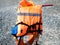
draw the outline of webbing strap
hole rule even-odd
[[[42,34],[42,30],[40,30],[40,26],[38,28],[38,30],[34,30],[30,30],[31,27],[34,29],[34,28],[36,25],[42,25],[42,23],[38,23],[38,22],[32,25],[29,25],[22,22],[17,23],[19,24],[15,24],[17,25],[21,24],[27,26],[28,26],[27,33],[23,35],[22,36],[26,35],[28,33],[39,32],[37,33]]]
[[[32,25],[29,25],[22,22],[18,22],[20,23],[16,24],[16,26],[20,24],[27,26],[28,26],[27,33],[21,36],[20,37],[18,44],[19,45],[20,45],[21,38],[27,34],[30,33],[37,32],[42,35],[42,30],[40,30],[40,26],[38,28],[38,30],[30,30],[29,28],[36,26],[35,25],[42,25],[42,23],[38,23],[38,22]],[[18,37],[16,36],[15,34],[16,38]]]
[[[21,22],[18,23],[14,26],[16,26],[20,24],[27,26],[30,26],[28,27],[32,26],[41,24],[42,26],[42,23],[38,23],[38,22],[32,25],[29,25],[25,23]]]
[[[27,26],[29,26],[29,25],[22,22],[20,22],[16,24],[16,26],[20,24]]]
[[[20,37],[19,40],[18,45],[20,45],[20,42],[22,37]]]

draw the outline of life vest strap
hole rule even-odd
[[[37,32],[42,35],[42,30],[27,30],[27,33],[30,33]]]
[[[19,23],[15,25],[17,25],[21,24],[22,25],[28,26],[26,34],[22,35],[23,36],[27,34],[28,33],[38,32],[38,33],[42,35],[42,31],[44,30],[40,30],[39,24],[40,25],[42,25],[42,23],[40,23],[36,22],[35,24],[31,25],[25,24],[27,23],[19,22]],[[38,25],[38,30],[30,30],[32,27],[34,29],[36,25]]]
[[[31,25],[25,24],[27,23],[20,22],[19,23],[14,26],[16,26],[20,24],[23,25],[28,26],[28,28],[26,34],[25,34],[21,36],[17,36],[15,34],[16,39],[19,37],[20,37],[19,40],[18,45],[20,45],[20,42],[21,38],[29,33],[37,32],[42,35],[42,31],[44,30],[40,30],[40,26],[39,25],[42,25],[42,23],[40,23],[36,22],[35,24]],[[36,28],[33,26],[36,26],[37,24],[38,26],[38,30],[30,30],[31,26],[33,28]]]
[[[29,25],[22,22],[20,22],[15,25],[16,26],[20,24],[27,26],[29,26]]]
[[[42,23],[38,23],[38,22],[32,25],[29,25],[25,23],[21,22],[18,23],[14,26],[16,26],[20,24],[30,27],[36,25],[40,25],[38,24],[42,25]]]

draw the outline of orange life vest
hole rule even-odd
[[[17,23],[22,22],[30,26],[37,23],[42,23],[42,5],[28,6],[27,7],[21,7],[18,9],[18,18],[17,18]],[[27,32],[27,28],[29,27],[25,25],[20,24],[18,25],[18,33],[17,33],[17,36],[21,36]],[[30,28],[30,30],[38,30],[38,25],[35,25],[35,28],[34,29],[33,28]],[[40,24],[40,30],[42,30],[42,25]],[[22,31],[21,30],[22,30]],[[22,33],[21,33],[22,32]]]
[[[42,7],[49,6],[54,6],[52,5],[35,5],[32,1],[28,2],[27,0],[23,0],[19,3],[20,5],[18,8],[18,13],[17,22],[16,26],[12,29],[12,36],[13,34],[16,38],[16,45],[32,45],[32,44],[35,39],[35,38],[39,38],[39,34],[42,34],[42,30],[43,32],[42,27]],[[28,41],[26,42],[28,43],[24,43],[23,40],[24,39],[20,39],[26,35],[30,36],[29,37]],[[37,45],[37,41],[36,40],[36,45]],[[18,40],[18,38],[19,38],[19,39]]]
[[[34,40],[34,39],[40,37],[38,36],[39,34],[37,33],[43,34],[41,33],[42,31],[42,5],[36,5],[32,2],[25,2],[21,1],[20,3],[21,7],[18,7],[18,12],[17,23],[18,27],[17,25],[18,29],[16,28],[18,31],[17,30],[17,35],[15,36],[20,37],[27,35],[31,38],[28,39],[28,42],[26,43],[24,43],[22,39],[20,40],[16,40],[16,45],[28,45],[27,43],[29,43],[31,45],[32,45],[32,44]],[[21,44],[19,44],[19,43],[20,43]]]

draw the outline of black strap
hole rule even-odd
[[[20,22],[17,24],[15,25],[23,24],[21,25],[29,26],[29,25],[22,22]]]
[[[20,45],[20,42],[22,37],[20,37],[18,43],[18,45]]]
[[[20,37],[18,44],[19,45],[20,45],[21,38],[29,33],[37,32],[42,35],[42,30],[40,30],[40,25],[42,25],[42,23],[38,23],[38,22],[32,25],[29,25],[22,22],[19,22],[19,23],[14,26],[16,26],[20,24],[27,26],[28,26],[27,33],[21,36]],[[30,30],[31,26],[33,28],[35,28],[36,25],[39,25],[38,30]],[[17,36],[15,34],[14,36],[17,38]]]
[[[38,23],[38,22],[32,25],[29,25],[22,22],[17,23],[19,24],[15,24],[17,25],[21,24],[27,26],[28,26],[27,33],[23,35],[23,36],[27,34],[28,33],[39,32],[37,33],[42,34],[42,30],[40,30],[40,25],[42,25],[42,23]],[[31,27],[34,29],[36,25],[39,25],[38,30],[30,30]]]
[[[42,26],[42,23],[38,23],[38,22],[32,25],[29,25],[25,23],[21,22],[20,22],[15,25],[17,25],[21,24],[27,26],[32,26],[41,24]]]

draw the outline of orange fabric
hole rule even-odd
[[[40,14],[40,16],[29,16],[29,14],[25,16],[20,14],[21,15],[18,15],[17,19],[17,23],[21,22],[25,23],[29,25],[31,25],[35,24],[35,23],[40,21],[42,24],[42,5],[34,5],[34,3],[26,1],[21,1],[19,4],[22,6],[18,8],[18,13],[21,13],[19,12],[23,13],[27,13],[36,14]],[[22,24],[18,25],[18,31],[17,36],[21,36],[25,34],[27,30],[28,27],[24,25],[20,25]],[[39,36],[38,32],[33,32],[35,33],[30,34],[32,33],[27,34],[29,37],[30,35],[30,37],[27,43],[30,43],[28,44],[32,45],[33,42],[35,38],[39,38],[38,34]],[[20,45],[28,45],[22,41],[24,40],[21,40]],[[37,30],[38,29],[38,25],[35,26],[37,27],[33,29],[33,30]],[[16,40],[16,45],[17,45],[19,40]],[[40,25],[40,29],[42,30],[42,25]],[[22,32],[21,34],[21,30],[23,30]],[[32,28],[30,29],[32,30]]]
[[[32,44],[35,39],[35,38],[39,38],[38,33],[32,33],[34,34],[30,34],[26,35],[29,36],[28,42],[26,43],[24,43],[22,38],[22,40],[20,40],[20,45],[29,45],[27,43],[29,43],[31,45],[32,45]],[[16,40],[16,45],[18,45],[19,40]]]
[[[37,21],[38,23],[40,19],[42,24],[42,6],[40,5],[35,5],[37,6],[24,7],[19,8],[18,11],[19,12],[25,13],[29,13],[40,14],[40,16],[32,16],[26,15],[28,16],[18,15],[17,21],[18,20],[17,22],[23,22],[29,25],[32,25],[36,23]],[[20,25],[22,24],[18,25],[18,31],[17,36],[20,36],[26,33],[28,27],[24,25]],[[33,42],[36,37],[38,38],[38,34],[39,33],[35,32],[31,34],[30,38],[27,43],[31,43],[29,44],[32,45]],[[37,27],[33,30],[37,30],[38,29],[38,25],[35,26]],[[42,25],[40,25],[40,29],[42,30]],[[26,45],[28,44],[24,44],[22,41],[22,45]],[[22,32],[24,33],[21,33],[20,31],[23,30]],[[32,29],[31,28],[31,30],[32,30]],[[29,34],[28,35],[29,37]],[[33,35],[33,36],[32,37],[32,35]]]
[[[33,6],[33,3],[31,2],[26,1],[28,0],[22,0],[19,4],[23,7],[29,6]]]
[[[38,14],[41,16],[29,16],[29,14],[25,16],[23,15],[18,15],[17,21],[18,20],[17,22],[22,22],[26,24],[31,25],[36,24],[34,23],[41,21],[39,20],[43,20],[41,19],[42,15],[41,17],[42,10],[42,6],[40,5],[37,6],[25,7],[20,8],[18,12],[25,13]],[[24,34],[25,33],[26,33],[28,27],[24,25],[20,25],[22,24],[18,25],[18,32],[17,36],[20,36]],[[35,30],[39,29],[38,28],[38,27],[37,25]],[[24,33],[21,33],[20,31],[23,30],[22,32]],[[42,27],[41,25],[40,30]]]

